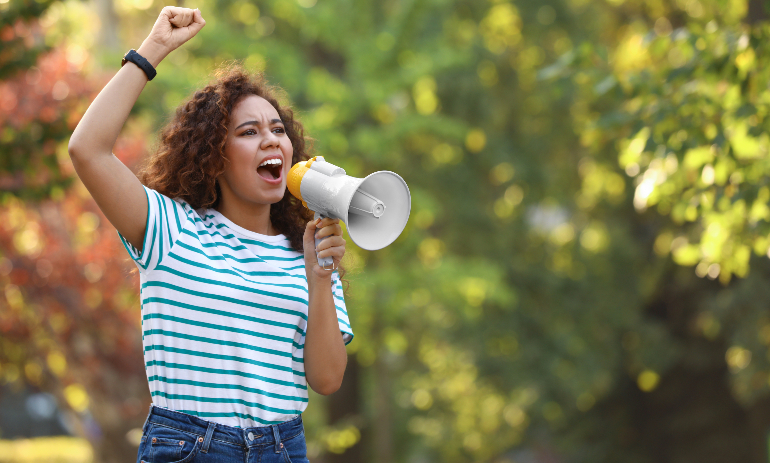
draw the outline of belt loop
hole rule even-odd
[[[150,404],[149,409],[149,411],[146,419],[143,425],[142,430],[142,435],[146,434],[148,428],[150,416],[151,416],[153,408],[153,404]]]
[[[273,432],[275,441],[275,453],[280,453],[283,446],[280,439],[278,425],[272,425]]]
[[[202,452],[207,454],[208,450],[213,433],[216,426],[216,423],[212,422],[209,422],[208,428],[205,437],[201,451]]]

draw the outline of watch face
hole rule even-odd
[[[126,53],[122,59],[121,63],[121,67],[125,65],[127,61],[127,56],[134,50],[132,49],[127,52]]]

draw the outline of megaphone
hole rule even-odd
[[[328,162],[320,155],[309,160],[296,163],[290,170],[287,181],[289,192],[315,213],[315,218],[334,218],[343,221],[347,226],[349,236],[361,248],[367,250],[376,250],[384,248],[396,240],[406,226],[411,207],[411,196],[406,182],[396,173],[388,171],[376,172],[362,179],[346,175],[345,170]],[[318,258],[319,265],[326,269],[333,269],[333,258]],[[321,240],[317,239],[315,243],[317,247]]]

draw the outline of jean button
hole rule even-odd
[[[253,432],[249,432],[248,435],[249,440],[254,440],[254,436]]]

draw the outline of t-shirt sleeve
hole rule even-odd
[[[345,345],[349,344],[352,340],[354,336],[346,308],[344,297],[342,284],[336,271],[332,276],[332,293],[334,302],[336,309],[339,327],[342,334]]]
[[[148,214],[146,220],[145,234],[141,251],[139,251],[132,245],[118,232],[120,238],[128,253],[138,267],[140,273],[144,273],[157,267],[168,253],[182,231],[184,222],[189,219],[184,208],[181,204],[154,190],[145,186],[148,208]]]

